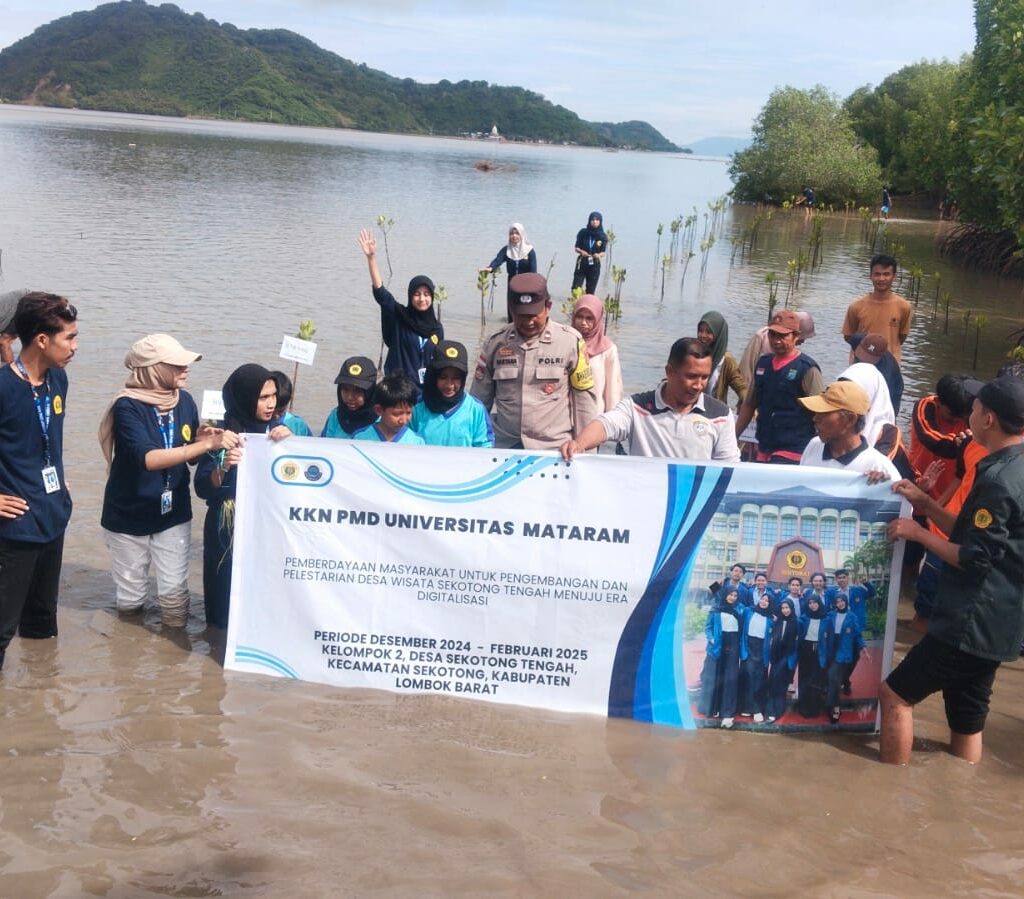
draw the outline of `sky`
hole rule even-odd
[[[474,80],[528,88],[592,121],[646,120],[680,146],[708,136],[748,137],[752,123],[773,88],[788,85],[806,89],[820,83],[843,98],[863,84],[876,84],[905,65],[925,59],[957,59],[974,48],[973,5],[969,0],[850,0],[836,4],[814,0],[703,2],[688,0],[585,0],[529,0],[490,4],[467,0],[185,0],[177,6],[241,28],[284,28],[299,33],[332,52],[392,75],[424,82]],[[0,0],[0,48],[6,47],[55,18],[95,6],[87,0]]]

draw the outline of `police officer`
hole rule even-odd
[[[509,283],[513,322],[490,337],[483,347],[475,372],[471,393],[491,412],[497,448],[557,448],[569,438],[577,436],[597,414],[597,402],[592,375],[583,339],[573,328],[550,321],[551,301],[545,278],[537,273],[523,273],[512,278]]]

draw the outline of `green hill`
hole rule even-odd
[[[307,39],[286,30],[241,30],[230,24],[220,24],[198,13],[189,15],[169,3],[154,7],[140,0],[125,0],[57,19],[0,52],[0,99],[20,103],[176,116],[199,116],[408,133],[455,135],[486,131],[496,122],[506,138],[665,150],[678,150],[648,123],[594,124],[528,90],[473,81],[422,84],[409,79],[399,79],[328,52]]]

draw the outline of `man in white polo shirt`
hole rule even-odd
[[[711,373],[712,358],[709,348],[696,338],[681,338],[673,344],[665,370],[666,377],[656,389],[628,397],[587,425],[577,438],[564,442],[559,449],[566,461],[609,440],[626,444],[630,455],[730,462],[739,462],[740,455],[736,439],[734,417],[729,407],[704,392]]]
[[[865,425],[865,417],[871,405],[868,393],[854,381],[840,380],[829,385],[824,392],[817,396],[799,398],[798,402],[812,413],[814,427],[817,434],[808,444],[801,457],[800,464],[822,467],[842,468],[870,474],[869,481],[899,480],[901,476],[889,458],[869,445],[861,433]]]

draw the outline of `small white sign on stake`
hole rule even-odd
[[[284,334],[279,355],[284,359],[307,365],[313,364],[317,346],[314,342]]]
[[[200,417],[203,421],[222,421],[225,417],[225,409],[221,391],[217,390],[204,390],[203,393]]]

